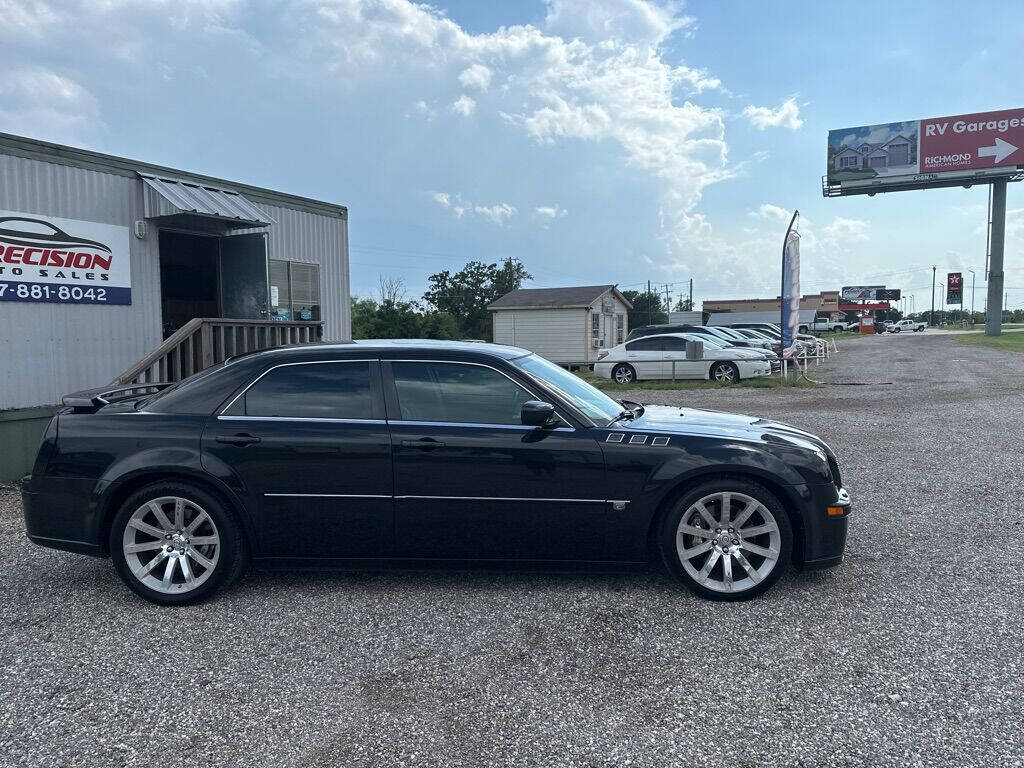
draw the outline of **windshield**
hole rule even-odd
[[[558,392],[564,398],[597,423],[604,425],[619,416],[623,409],[620,404],[577,376],[543,358],[532,354],[511,361],[514,365]]]

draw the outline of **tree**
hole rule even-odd
[[[431,307],[456,319],[459,332],[462,338],[492,339],[492,327],[487,305],[502,296],[521,287],[522,282],[533,278],[521,263],[508,257],[500,265],[471,261],[454,274],[447,270],[429,276],[429,287],[422,297]]]
[[[379,279],[379,299],[353,297],[351,301],[352,336],[357,339],[378,338],[424,338],[447,339],[457,338],[458,327],[454,317],[442,312],[425,312],[418,302],[405,300],[404,282],[399,278],[387,278],[382,275]]]
[[[643,325],[664,324],[668,322],[668,316],[661,296],[655,292],[623,291],[623,294],[634,307],[628,314],[628,322],[630,330]]]

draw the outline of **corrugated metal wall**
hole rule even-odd
[[[105,384],[161,343],[160,282],[157,229],[151,225],[145,240],[130,236],[132,304],[128,306],[73,305],[56,303],[0,302],[0,410],[56,404],[64,393]],[[144,217],[142,180],[136,177],[0,154],[0,209],[91,221],[133,228],[133,222]],[[326,340],[347,340],[350,336],[347,219],[257,202],[277,223],[269,228],[269,257],[321,264],[321,297]]]

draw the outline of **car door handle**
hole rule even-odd
[[[410,448],[414,448],[422,450],[431,450],[445,446],[444,442],[436,440],[432,438],[423,438],[416,440],[402,440],[401,443],[402,447]]]
[[[262,438],[248,434],[237,434],[235,435],[221,435],[215,437],[216,442],[234,445],[239,447],[243,447],[250,444],[259,443]]]

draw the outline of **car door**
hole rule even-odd
[[[280,364],[262,373],[209,424],[202,437],[204,466],[233,486],[253,515],[261,555],[273,557],[374,557],[390,554],[393,542],[393,491],[391,445],[386,425],[378,360],[337,360]]]
[[[565,417],[554,427],[525,427],[520,420],[521,404],[539,398],[523,382],[488,364],[449,360],[393,360],[382,364],[394,463],[396,553],[409,558],[526,559],[544,560],[601,559],[608,513],[604,492],[606,482],[602,450],[588,429],[575,429]]]
[[[647,336],[625,344],[626,360],[635,370],[638,380],[665,378],[667,374],[663,358],[663,336]]]
[[[686,352],[686,339],[682,337],[671,337],[665,336],[663,340],[663,352],[664,364],[669,370],[669,377],[671,377],[673,361],[675,365],[675,378],[686,379],[704,378],[710,363],[688,359]],[[707,344],[706,351],[712,348]]]

